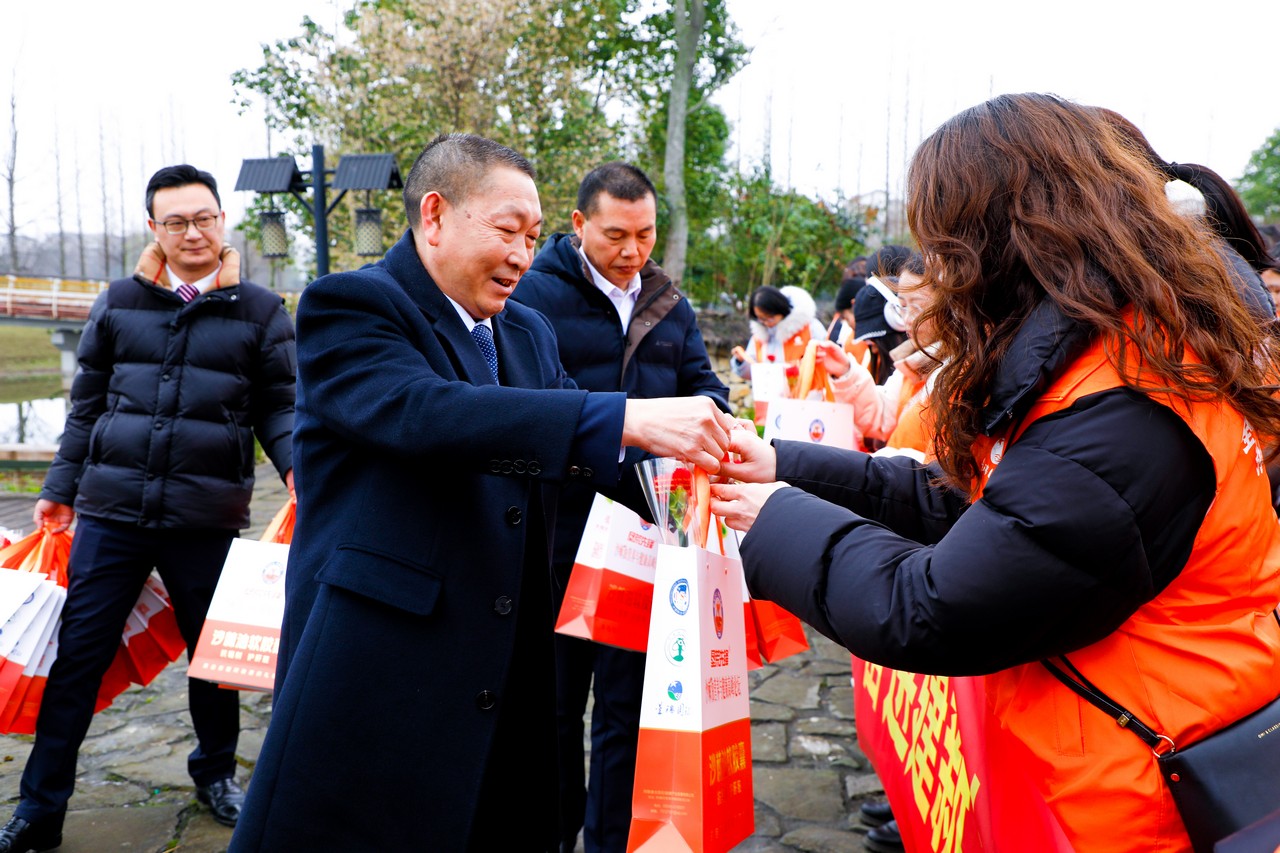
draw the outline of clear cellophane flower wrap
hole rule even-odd
[[[696,466],[671,458],[664,457],[643,460],[635,465],[646,499],[655,523],[662,532],[664,543],[681,547],[706,547],[710,526],[710,481],[707,472]]]

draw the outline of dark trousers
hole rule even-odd
[[[83,516],[79,517],[69,559],[69,585],[58,637],[58,651],[45,688],[36,727],[36,739],[22,777],[16,815],[30,821],[63,815],[74,787],[78,751],[89,727],[101,681],[116,652],[127,619],[152,568],[158,570],[172,602],[177,622],[190,654],[195,647],[225,558],[235,533],[227,530],[155,530]],[[188,771],[200,787],[233,775],[239,727],[238,693],[198,679],[189,679],[189,705],[198,745],[188,758]]]
[[[556,634],[555,638],[557,679],[557,722],[559,747],[562,853],[573,853],[579,829],[583,830],[584,849],[589,853],[612,853],[625,850],[630,824],[645,658],[645,654]],[[591,721],[590,778],[584,786],[584,717],[589,689],[594,697]]]

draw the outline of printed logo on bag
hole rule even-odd
[[[653,527],[653,525],[640,519],[639,523],[642,530],[647,532],[649,530]]]
[[[665,653],[668,660],[674,664],[682,664],[686,659],[684,652],[687,645],[687,640],[684,630],[676,630],[668,634],[665,644]]]
[[[688,611],[690,604],[690,592],[689,583],[686,578],[682,578],[675,581],[672,585],[669,595],[669,602],[672,609],[677,615],[685,615]]]
[[[678,680],[674,680],[667,686],[667,694],[670,699],[677,702],[681,697],[683,693],[683,688],[682,683]]]
[[[820,443],[825,435],[825,425],[821,419],[815,419],[809,426],[808,432],[811,442]]]
[[[712,601],[712,614],[714,627],[717,639],[722,638],[724,629],[724,610],[723,601],[720,589],[718,588],[714,590]]]
[[[262,578],[265,583],[270,584],[275,584],[285,575],[285,566],[278,561],[271,561],[264,566],[262,572]]]

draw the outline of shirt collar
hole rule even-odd
[[[222,263],[220,261],[218,265],[211,273],[193,282],[185,282],[178,276],[170,265],[166,264],[166,268],[168,276],[174,290],[182,284],[188,283],[195,287],[199,293],[203,294],[212,288],[222,267]]]
[[[478,321],[470,316],[470,314],[456,301],[442,291],[441,292],[455,309],[463,323],[469,334],[476,325],[482,325],[489,328],[492,333],[493,328],[491,318],[487,318]]]
[[[639,271],[630,279],[625,289],[618,287],[604,277],[593,265],[580,245],[577,250],[590,273],[594,285],[610,298],[625,296],[630,298],[634,301],[637,297],[641,288],[641,277]]]

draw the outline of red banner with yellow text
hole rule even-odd
[[[970,853],[974,851],[1038,851],[1042,853],[1070,853],[1071,847],[1047,804],[1019,769],[1024,764],[1013,756],[1018,745],[1010,743],[987,711],[983,677],[930,676],[900,671],[852,658],[855,718],[860,745],[874,766],[886,792],[907,851],[914,853]]]

